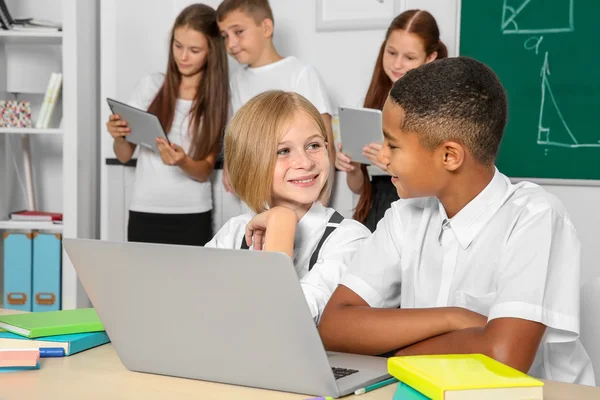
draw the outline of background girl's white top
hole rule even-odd
[[[313,318],[318,323],[327,302],[340,281],[359,246],[370,234],[369,230],[357,221],[345,218],[336,229],[331,233],[323,244],[318,255],[317,261],[309,272],[309,265],[310,259],[323,235],[329,220],[336,210],[324,207],[320,202],[315,202],[304,217],[297,224],[293,255],[294,265]],[[254,214],[243,214],[229,220],[205,247],[236,249],[240,248],[247,224],[252,218]]]
[[[165,165],[162,161],[159,154],[145,148],[138,146],[138,154],[135,180],[130,210],[140,212],[170,214],[202,213],[212,209],[211,181],[199,182],[190,178],[179,167]],[[171,142],[181,146],[189,156],[192,139],[192,133],[188,131],[190,121],[189,112],[193,101],[178,99],[176,105],[174,120],[168,136]],[[147,110],[164,80],[164,75],[157,73],[143,78],[128,103],[132,106],[142,109]]]

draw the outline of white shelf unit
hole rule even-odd
[[[49,129],[0,128],[0,216],[7,220],[10,212],[26,208],[27,203],[22,188],[23,160],[19,143],[22,135],[29,135],[35,193],[36,209],[63,213],[63,225],[43,222],[0,221],[0,230],[37,230],[62,233],[63,238],[97,238],[98,198],[97,182],[99,109],[98,94],[99,66],[99,0],[5,0],[13,18],[29,17],[62,21],[63,31],[48,32],[0,30],[0,91],[5,99],[16,93],[20,99],[35,99],[39,109],[51,72],[63,72],[62,92],[54,114],[62,115],[62,123],[55,119]],[[62,281],[61,306],[64,310],[89,306],[89,301],[64,250],[62,256]],[[37,112],[32,100],[33,118]],[[20,85],[25,89],[11,89]],[[3,262],[0,256],[0,268]]]
[[[53,128],[46,129],[28,128],[0,128],[0,134],[25,134],[48,135],[63,135],[63,129]]]
[[[59,233],[63,231],[63,225],[51,222],[45,221],[0,221],[0,229],[5,230],[33,230],[42,231],[57,232]]]
[[[63,31],[53,32],[20,31],[5,30],[0,31],[0,42],[4,43],[19,44],[25,44],[29,43],[36,44],[60,44],[63,37]]]

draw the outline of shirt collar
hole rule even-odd
[[[327,209],[318,201],[316,201],[298,223],[296,229],[294,245],[297,249],[301,248],[301,244],[309,240],[315,229],[319,227],[326,219]]]
[[[509,187],[509,182],[507,178],[499,172],[496,167],[493,178],[487,186],[470,202],[453,217],[448,220],[447,214],[441,202],[439,202],[439,210],[442,222],[440,229],[443,229],[443,225],[448,222],[462,248],[465,249],[469,246],[475,237],[494,215],[504,202],[504,199]]]

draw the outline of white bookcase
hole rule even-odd
[[[99,141],[98,137],[99,115],[98,92],[99,70],[99,0],[4,0],[13,18],[31,17],[62,22],[62,32],[23,32],[0,30],[0,99],[19,99],[32,101],[32,118],[34,127],[51,72],[62,72],[63,78],[61,92],[50,127],[46,129],[0,128],[0,230],[35,230],[61,232],[64,238],[94,238],[98,236],[98,167]],[[63,224],[7,221],[10,211],[27,208],[24,159],[21,145],[26,134],[29,139],[36,209],[63,212]],[[62,309],[70,309],[88,306],[89,301],[64,250],[62,256]],[[2,289],[2,276],[0,272],[0,292]]]

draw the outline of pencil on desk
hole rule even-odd
[[[359,389],[354,392],[355,395],[360,395],[385,386],[398,382],[398,379],[397,379],[393,377],[388,379],[387,379],[368,386],[364,388]]]

